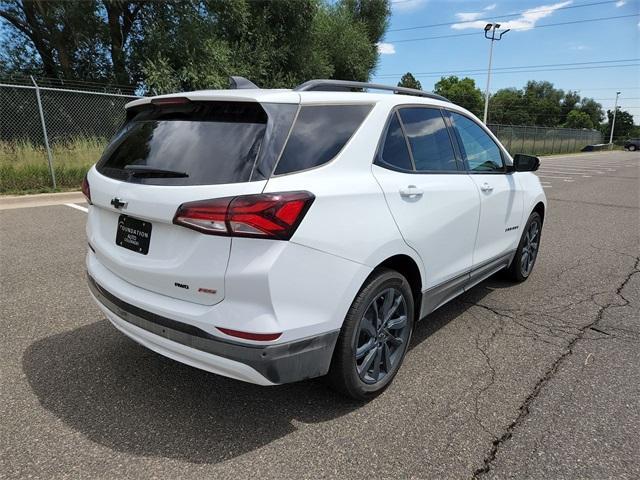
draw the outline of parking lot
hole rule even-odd
[[[390,389],[366,405],[346,401],[317,380],[269,388],[260,387],[209,374],[163,358],[123,336],[106,321],[87,293],[84,263],[86,244],[82,204],[0,210],[1,325],[0,402],[0,477],[143,478],[307,478],[330,477],[361,478],[640,478],[640,218],[639,176],[640,153],[604,152],[543,158],[539,174],[549,200],[538,263],[530,280],[515,286],[493,277],[439,310],[417,326],[405,363]]]

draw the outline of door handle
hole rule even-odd
[[[403,197],[410,197],[408,198],[420,197],[422,196],[424,192],[423,190],[418,188],[414,185],[410,185],[405,188],[401,188],[400,191],[400,195]]]
[[[493,191],[493,187],[486,183],[487,182],[483,183],[481,187],[480,186],[481,191],[488,193],[492,192]]]

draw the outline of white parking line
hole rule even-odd
[[[574,180],[569,178],[569,177],[556,176],[540,175],[536,175],[540,178],[549,178],[562,179],[566,182],[574,182]]]
[[[540,167],[548,167],[569,168],[600,169],[611,169],[615,170],[614,166],[606,165],[608,166],[603,166],[592,164],[571,164],[549,163],[543,163]]]
[[[592,173],[590,172],[569,172],[562,170],[557,170],[543,169],[545,170],[540,169],[539,172],[543,173],[557,174],[568,175],[577,176],[581,176],[586,178],[590,178],[592,176],[585,173]]]
[[[578,158],[586,162],[592,161],[601,162],[623,162],[628,160],[627,158],[613,157],[606,156],[594,154],[588,154],[590,155],[582,154],[577,154],[575,155],[555,155],[553,156],[541,157],[547,160],[557,160],[567,158],[577,159]]]
[[[619,168],[620,166],[621,165],[611,164],[594,164],[588,163],[590,164],[567,164],[566,166],[578,167],[593,168]],[[557,164],[552,164],[555,166],[561,166],[563,165]],[[545,164],[548,165],[553,165],[551,164]]]
[[[614,171],[617,169],[602,168],[586,166],[586,167],[579,166],[575,166],[555,165],[545,164],[540,166],[540,169],[548,168],[557,169],[575,170],[584,171],[603,173],[606,171]]]
[[[573,158],[580,157],[587,159],[590,157],[596,157],[602,154],[598,152],[599,153],[593,152],[595,153],[580,153],[572,154],[560,155],[556,155],[548,157],[545,158],[550,159],[569,158]]]
[[[64,205],[81,211],[85,213],[88,213],[88,208],[82,207],[82,206],[71,203],[65,203]]]
[[[619,167],[627,164],[629,163],[623,163],[603,162],[605,163],[597,162],[566,162],[567,165],[590,166],[604,167],[608,168],[615,167]],[[557,164],[563,164],[563,162],[557,162],[559,163],[554,163]],[[547,164],[551,164],[550,162],[546,162]]]
[[[548,158],[544,163],[568,164],[589,165],[624,165],[630,163],[626,161],[613,161],[591,160],[584,160],[580,161],[574,160],[566,160],[554,161]]]

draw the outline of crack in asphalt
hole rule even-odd
[[[626,252],[621,251],[614,249],[609,248],[602,246],[597,245],[592,243],[590,247],[597,251],[605,251],[617,254],[623,256],[631,258],[635,260],[636,256],[633,254]]]
[[[481,395],[485,393],[495,383],[496,373],[495,369],[491,363],[491,360],[487,350],[500,330],[504,327],[501,321],[500,324],[493,331],[489,337],[484,343],[484,348],[480,346],[479,335],[475,338],[475,344],[476,348],[483,356],[489,372],[490,373],[489,380],[474,396],[474,417],[476,421],[484,431],[495,437],[495,433],[490,431],[478,417],[479,407],[478,403]]]
[[[611,330],[624,333],[632,336],[636,336],[640,338],[640,331],[618,327],[612,326],[606,326],[607,330]]]
[[[561,346],[539,337],[542,335],[553,338],[558,338],[558,333],[563,333],[569,336],[577,335],[579,328],[562,321],[559,317],[546,313],[541,314],[558,321],[560,325],[549,323],[545,324],[536,322],[528,318],[525,324],[518,319],[517,315],[508,313],[517,312],[524,316],[541,316],[540,312],[529,312],[524,310],[508,309],[498,309],[482,303],[469,303],[467,304],[482,308],[492,313],[501,318],[506,318],[523,329],[533,334],[531,336],[525,336],[538,341],[556,346]],[[538,331],[531,327],[531,325],[544,329],[547,333]],[[502,333],[505,336],[512,336],[517,337],[517,335]],[[566,330],[564,327],[573,329],[573,331]]]
[[[584,337],[585,333],[593,327],[597,327],[600,322],[609,308],[623,307],[629,305],[630,301],[621,293],[635,274],[640,273],[640,256],[635,258],[635,263],[633,268],[615,290],[615,295],[625,302],[621,304],[616,304],[613,300],[602,305],[597,302],[595,297],[601,293],[592,294],[592,302],[599,306],[598,313],[593,321],[579,328],[578,334],[566,345],[565,350],[553,363],[547,370],[543,376],[538,380],[533,389],[520,406],[518,415],[507,427],[503,434],[493,440],[491,449],[484,459],[482,466],[476,469],[473,473],[473,478],[478,479],[489,472],[501,446],[512,437],[514,431],[524,420],[530,413],[530,406],[540,393],[546,384],[549,382],[565,359],[573,353],[573,347]],[[491,311],[502,317],[506,316],[496,312],[489,307],[482,305],[477,305]]]
[[[560,270],[557,274],[557,280],[560,281],[565,275],[586,265],[599,254],[597,248],[590,244],[592,251],[589,255],[582,255],[569,265],[565,266],[561,266]]]

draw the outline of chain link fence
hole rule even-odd
[[[0,83],[0,193],[34,192],[55,189],[78,188],[87,169],[99,159],[103,149],[125,120],[125,104],[139,97],[129,95],[37,86],[34,80],[32,85],[24,85]],[[488,126],[511,153],[548,154],[580,151],[584,146],[603,142],[599,131],[527,126],[513,126],[492,124]]]
[[[517,153],[543,155],[576,152],[588,145],[602,144],[602,133],[596,130],[527,126],[517,126],[494,124],[488,124],[488,128],[494,133],[512,156]]]
[[[58,88],[40,87],[35,85],[0,84],[0,193],[43,191],[54,189],[78,188],[87,169],[97,161],[109,140],[117,131],[125,120],[125,104],[137,98],[136,96]]]

